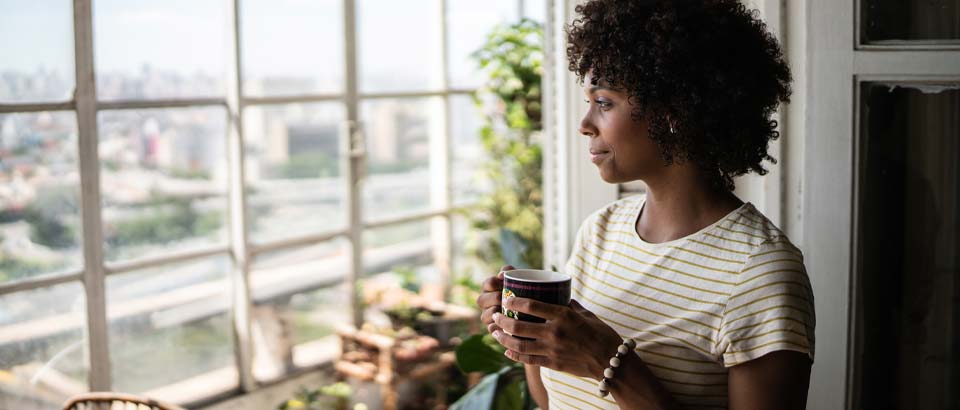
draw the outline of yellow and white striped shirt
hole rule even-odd
[[[623,336],[637,340],[637,353],[681,405],[693,409],[721,409],[727,407],[727,382],[728,368],[778,350],[791,350],[806,353],[813,359],[815,318],[812,293],[801,253],[776,226],[750,204],[746,203],[717,222],[684,238],[656,244],[646,242],[636,233],[635,224],[643,204],[644,196],[635,196],[615,202],[595,213],[582,225],[565,271],[573,276],[572,296]],[[619,409],[612,397],[599,398],[595,381],[541,367],[541,377],[548,393],[550,410],[598,410]]]

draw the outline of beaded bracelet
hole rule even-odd
[[[628,353],[634,350],[636,343],[633,339],[626,339],[618,348],[616,353],[609,361],[610,366],[605,369],[603,373],[603,379],[598,383],[599,395],[601,397],[606,397],[609,393],[609,385],[615,374],[615,369],[619,367],[621,363],[621,359]]]

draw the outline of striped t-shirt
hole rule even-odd
[[[642,195],[619,200],[593,214],[581,227],[565,271],[573,276],[572,296],[623,336],[637,340],[636,352],[678,402],[686,408],[727,408],[727,384],[728,368],[778,350],[794,350],[814,356],[814,324],[813,297],[801,253],[776,226],[747,202],[720,220],[684,238],[657,244],[645,242],[636,232],[635,225],[643,204]],[[548,393],[550,410],[619,409],[612,396],[598,397],[595,379],[578,377],[541,367],[541,378]]]

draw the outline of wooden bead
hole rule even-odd
[[[603,372],[605,378],[613,378],[615,374],[613,368],[609,368],[609,367],[604,370],[604,374]]]
[[[606,379],[601,380],[599,383],[598,387],[600,391],[608,391],[609,389],[608,382],[607,384],[608,379],[604,378]]]
[[[636,345],[636,341],[633,339],[627,339],[625,342],[625,343],[630,351],[631,350],[635,349]]]
[[[621,344],[618,348],[618,353],[622,355],[628,353],[629,349],[627,345],[623,344]]]
[[[609,363],[612,368],[616,368],[619,367],[621,363],[619,358],[615,357],[612,357]]]

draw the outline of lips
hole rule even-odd
[[[604,160],[609,154],[611,152],[607,151],[604,151],[590,149],[591,158],[591,162],[598,164]]]

